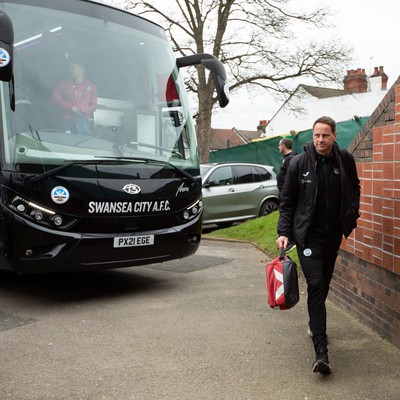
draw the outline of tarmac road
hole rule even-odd
[[[253,246],[245,243],[203,240],[198,253],[192,257],[159,265],[81,274],[18,276],[0,273],[0,400],[156,400],[161,399],[248,400],[400,400],[400,351],[348,314],[328,303],[330,354],[333,373],[326,377],[310,372],[314,356],[311,341],[307,335],[306,294],[302,295],[299,304],[287,312],[268,309],[265,287],[265,266],[270,258]]]

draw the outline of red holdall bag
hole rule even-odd
[[[299,291],[297,267],[295,262],[282,250],[280,256],[274,259],[271,263],[266,266],[266,282],[268,298],[268,303],[271,308],[283,310],[290,309],[298,303],[299,299]]]

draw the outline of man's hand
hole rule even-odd
[[[284,236],[279,236],[276,242],[277,245],[280,250],[285,249],[287,246],[289,241],[288,237]]]

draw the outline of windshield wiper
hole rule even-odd
[[[120,162],[130,163],[135,162],[156,164],[167,165],[171,167],[185,177],[193,182],[196,182],[196,179],[191,175],[182,169],[169,162],[153,159],[142,158],[132,157],[106,157],[102,156],[100,160],[72,160],[65,164],[52,169],[32,177],[28,180],[31,182],[37,182],[50,176],[52,176],[61,171],[71,166],[80,164],[87,165],[95,165],[103,163],[122,163]]]
[[[85,165],[95,165],[99,164],[103,162],[109,162],[109,160],[74,160],[65,164],[49,170],[38,175],[34,176],[29,179],[30,182],[37,182],[48,177],[53,175],[61,171],[62,170],[74,165],[84,164]]]
[[[190,174],[184,170],[173,164],[167,161],[165,161],[154,159],[145,158],[137,157],[126,157],[122,156],[120,157],[103,157],[105,158],[109,158],[109,159],[134,162],[141,162],[149,164],[157,164],[166,165],[173,168],[176,171],[188,179],[193,182],[196,182],[196,179]]]

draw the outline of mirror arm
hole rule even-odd
[[[14,111],[15,111],[16,102],[15,101],[15,88],[14,79],[14,75],[12,75],[12,77],[10,81],[9,82],[10,103],[11,110]]]
[[[229,102],[229,91],[228,86],[226,82],[226,72],[224,67],[220,60],[211,54],[203,53],[187,56],[181,57],[176,59],[176,64],[178,68],[192,66],[198,64],[202,64],[206,68],[210,70],[213,78],[220,106],[225,107]]]

